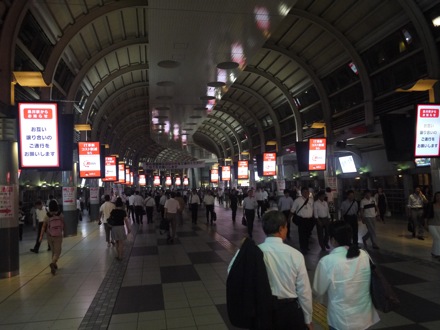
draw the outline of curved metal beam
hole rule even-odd
[[[260,151],[262,154],[265,150],[265,145],[264,132],[260,121],[253,111],[252,111],[243,103],[230,97],[223,96],[221,100],[222,101],[231,103],[245,110],[245,114],[246,112],[253,120],[253,121],[257,128],[257,132],[260,138]],[[248,137],[252,140],[252,134]]]
[[[147,1],[143,0],[126,0],[124,1],[118,1],[107,3],[104,5],[95,7],[92,9],[85,15],[78,17],[75,23],[67,27],[63,32],[62,36],[53,49],[47,62],[43,77],[44,81],[48,84],[53,82],[55,73],[59,62],[66,48],[74,37],[85,27],[90,24],[95,20],[111,12],[130,7],[144,7],[147,5]]]
[[[89,60],[82,66],[80,70],[76,75],[68,91],[67,96],[67,100],[74,100],[74,99],[83,79],[92,67],[99,61],[108,55],[122,48],[138,44],[148,44],[148,37],[139,37],[137,38],[132,38],[121,41],[113,44],[103,49],[89,58]],[[66,103],[65,112],[68,113],[73,113],[73,102]]]
[[[112,73],[99,83],[94,89],[87,99],[84,109],[83,114],[87,114],[87,117],[94,102],[96,98],[105,87],[115,79],[125,74],[130,72],[137,71],[147,70],[146,68],[147,66],[143,64],[143,65],[128,66],[124,68],[118,70]],[[148,80],[143,84],[148,85]]]
[[[263,48],[277,53],[288,58],[293,61],[298,65],[305,71],[312,81],[315,87],[320,98],[324,117],[324,121],[326,125],[327,129],[327,134],[329,137],[329,134],[333,135],[332,122],[332,113],[331,109],[328,95],[323,84],[321,80],[315,72],[308,63],[295,53],[294,52],[274,44],[270,44],[266,43]],[[303,131],[303,127],[301,125],[300,130]]]
[[[324,19],[311,13],[300,9],[292,8],[288,14],[308,21],[319,26],[330,34],[334,36],[335,38],[342,46],[350,56],[357,67],[363,90],[365,106],[365,122],[366,126],[370,126],[374,125],[374,113],[373,102],[374,98],[370,79],[364,62],[355,48],[345,36],[345,35]]]
[[[216,155],[218,159],[222,158],[221,156],[221,152],[214,140],[209,136],[204,133],[200,132],[196,132],[193,136],[194,143],[201,147],[202,148],[207,150]],[[205,146],[198,143],[197,140],[198,140],[197,135],[203,135],[203,137],[199,137],[203,140],[207,139],[214,148],[214,151],[209,149]],[[225,156],[225,154],[223,158],[227,158]],[[223,151],[225,152],[224,148]]]
[[[425,16],[420,8],[414,0],[399,0],[400,4],[410,19],[414,26],[421,41],[425,56],[425,60],[427,64],[427,69],[429,78],[440,79],[440,65],[439,54],[436,43],[431,30],[428,24]]]
[[[296,129],[296,141],[302,141],[303,137],[302,126],[303,128],[301,116],[295,103],[292,96],[286,86],[273,76],[264,71],[252,66],[246,66],[245,71],[260,76],[274,84],[281,92],[285,97],[292,111],[294,117]]]
[[[268,101],[256,91],[248,87],[241,84],[235,83],[229,88],[234,88],[245,92],[249,94],[250,94],[261,102],[265,107],[270,117],[272,118],[273,126],[274,127],[276,140],[278,147],[281,147],[281,132],[279,124],[278,119],[274,111]],[[265,147],[265,143],[264,141],[264,145]]]
[[[223,150],[223,157],[218,157],[219,159],[222,158],[226,158],[228,157],[227,152],[227,148],[226,148],[224,143],[216,136],[214,136],[213,137],[212,132],[208,131],[204,128],[202,129],[200,129],[196,132],[200,133],[204,133],[203,134],[210,137],[212,141],[216,142],[215,143],[220,145],[222,150]]]
[[[226,140],[228,143],[231,151],[231,155],[228,156],[233,157],[234,157],[235,149],[233,144],[232,141],[227,133],[221,128],[217,126],[212,123],[206,121],[201,124],[201,125],[205,125],[211,127],[216,130],[217,130],[222,134],[225,136]]]
[[[229,124],[224,121],[220,120],[221,119],[214,117],[212,114],[208,119],[207,121],[209,122],[209,119],[213,119],[215,121],[226,126],[232,134],[237,142],[238,154],[239,155],[240,155],[242,150],[241,147],[241,142],[240,138],[234,129]],[[231,157],[232,158],[234,158],[235,152],[235,148]],[[203,123],[202,124],[203,126]]]

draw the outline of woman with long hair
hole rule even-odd
[[[352,231],[351,226],[341,221],[337,221],[330,224],[330,240],[331,244],[334,248],[329,255],[323,257],[319,262],[314,276],[313,287],[314,292],[319,296],[328,295],[328,310],[327,317],[330,330],[334,329],[341,330],[362,330],[370,327],[379,321],[379,317],[373,305],[370,293],[370,283],[371,273],[369,255],[364,251],[359,249],[358,244],[352,244]]]
[[[127,228],[127,233],[130,233],[130,227],[128,221],[127,213],[124,208],[124,204],[121,198],[118,197],[115,203],[116,208],[111,211],[109,220],[108,221],[112,228],[112,234],[113,238],[116,242],[117,255],[116,259],[120,261],[123,259],[124,251],[124,242],[127,238],[125,227]]]
[[[428,228],[433,240],[431,253],[432,257],[436,258],[436,259],[440,260],[440,190],[434,194],[433,202],[430,208],[431,212],[428,216]]]

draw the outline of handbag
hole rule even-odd
[[[400,303],[399,299],[389,283],[388,282],[378,268],[373,262],[370,257],[371,280],[370,281],[370,291],[372,302],[376,309],[384,313],[387,313],[395,309]]]
[[[247,220],[245,216],[243,216],[242,219],[242,224],[243,226],[247,226]]]

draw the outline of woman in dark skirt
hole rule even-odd
[[[124,242],[127,238],[127,233],[130,233],[130,226],[129,226],[127,214],[124,208],[124,205],[121,198],[117,198],[115,204],[116,208],[111,212],[110,217],[108,221],[112,228],[112,234],[113,238],[116,242],[117,255],[116,259],[120,261],[123,259],[124,251]]]

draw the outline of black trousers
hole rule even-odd
[[[134,211],[136,219],[136,223],[138,224],[142,224],[143,222],[143,206],[134,206]]]
[[[207,223],[211,222],[211,224],[213,223],[213,219],[214,205],[205,205],[206,213],[206,219]]]
[[[253,209],[245,209],[244,211],[247,222],[247,226],[249,237],[253,238],[252,237],[253,228],[255,217],[255,210]]]
[[[278,299],[274,296],[273,303],[273,309],[272,318],[274,326],[274,329],[279,330],[306,329],[305,321],[303,311],[301,307],[297,298],[291,299]]]
[[[236,220],[237,209],[237,205],[231,205],[230,207],[232,211],[232,219],[234,223]]]
[[[350,225],[352,229],[352,235],[353,233],[352,241],[353,239],[353,244],[358,244],[358,220],[357,215],[345,215],[344,217],[344,221]]]
[[[298,217],[297,223],[298,227],[299,240],[300,248],[301,252],[307,252],[309,248],[309,238],[313,229],[314,225],[314,219],[312,218],[306,218]]]
[[[198,213],[198,205],[197,203],[193,203],[191,204],[190,204],[192,215],[192,223],[195,224],[197,223]]]
[[[36,243],[34,247],[34,250],[38,252],[41,244],[39,240],[41,234],[43,223],[44,222],[38,222],[37,235]]]
[[[321,247],[321,249],[325,250],[326,246],[328,246],[329,238],[329,228],[330,222],[329,218],[318,218],[316,221],[316,226],[318,238],[319,243]]]
[[[287,239],[290,239],[290,224],[289,220],[290,214],[290,210],[286,210],[281,212],[285,215],[287,223],[287,230],[288,228],[287,235]]]
[[[153,217],[154,207],[152,206],[150,207],[146,207],[146,213],[147,219],[147,223],[153,223]]]

